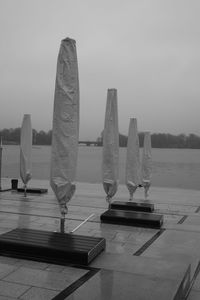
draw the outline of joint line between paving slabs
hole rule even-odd
[[[194,273],[194,274],[190,282],[190,285],[186,295],[185,294],[185,299],[188,299],[188,297],[191,291],[193,286],[196,279],[199,274],[200,270],[200,261],[199,261]]]
[[[96,268],[89,268],[87,273],[74,282],[65,289],[63,290],[57,295],[53,298],[51,299],[54,300],[63,300],[71,294],[82,285],[97,273],[102,269]]]
[[[185,221],[188,216],[189,215],[184,215],[178,222],[177,224],[181,224]]]
[[[160,238],[160,235],[167,229],[162,229],[160,230],[150,239],[139,249],[132,255],[139,256],[154,242],[159,236]]]

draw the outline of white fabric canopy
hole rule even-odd
[[[143,155],[142,160],[142,182],[144,189],[145,200],[148,196],[148,192],[151,184],[152,164],[151,145],[151,136],[150,132],[145,132],[144,135]]]
[[[111,197],[113,197],[117,190],[119,178],[119,142],[118,119],[117,96],[117,89],[108,89],[107,96],[107,100],[105,118],[104,128],[103,135],[103,150],[102,173],[102,177],[104,189],[107,195],[108,202]]]
[[[21,129],[20,138],[20,175],[23,182],[26,185],[31,178],[31,167],[32,163],[31,159],[32,147],[32,133],[31,118],[30,114],[25,114],[23,118]]]
[[[127,145],[126,167],[126,184],[130,194],[130,200],[132,200],[133,193],[134,193],[138,186],[141,182],[140,158],[139,147],[139,141],[137,127],[137,119],[135,118],[131,118],[129,124],[128,140]]]
[[[73,196],[75,189],[75,182],[77,161],[78,149],[79,125],[79,91],[78,68],[76,48],[76,41],[69,38],[62,40],[58,57],[57,66],[57,70],[54,101],[53,125],[52,136],[52,151],[51,160],[50,183],[60,205],[61,213],[67,213],[67,203]]]
[[[151,145],[151,136],[150,132],[145,132],[144,135],[143,155],[142,158],[142,176],[143,182],[148,182],[150,183],[152,172],[152,162]]]

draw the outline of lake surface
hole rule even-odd
[[[169,187],[173,187],[200,190],[200,149],[152,149],[153,165],[152,182],[152,186]],[[79,150],[77,176],[77,181],[82,182],[97,183],[101,182],[101,173],[102,151],[102,147],[92,147],[80,146]],[[49,179],[51,148],[50,146],[33,146],[32,157],[32,178],[37,179]],[[3,146],[2,177],[15,178],[20,178],[19,171],[19,146]],[[120,148],[120,155],[119,159],[120,167],[120,173],[119,175],[120,183],[124,183],[125,177],[126,148]]]

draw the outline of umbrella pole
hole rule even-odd
[[[108,194],[106,197],[106,201],[108,202],[108,209],[112,208],[111,207],[111,202],[112,196],[111,198]]]
[[[145,182],[147,183],[143,183],[144,191],[144,192],[145,199],[146,201],[149,195],[148,191],[149,191],[150,186],[150,182]]]
[[[132,190],[131,192],[129,189],[129,196],[130,194],[129,201],[133,201],[134,197],[133,196],[137,188],[137,187],[133,190],[135,191]]]
[[[63,233],[65,232],[65,217],[68,211],[68,210],[67,206],[63,206],[65,207],[62,207],[61,211],[60,226],[60,232]]]
[[[129,201],[133,201],[133,193],[130,193]]]
[[[28,185],[24,184],[24,197],[27,197],[27,186]]]
[[[60,232],[63,233],[65,232],[65,213],[63,213],[61,214],[60,223]]]
[[[138,186],[137,185],[133,185],[129,183],[127,183],[127,187],[129,192],[130,198],[129,196],[129,201],[133,201],[133,196]]]
[[[148,188],[146,187],[144,187],[144,192],[145,200],[147,200],[149,194],[148,193]]]

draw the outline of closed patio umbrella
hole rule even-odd
[[[63,233],[64,231],[65,214],[68,212],[67,204],[71,199],[75,191],[75,183],[78,149],[79,125],[79,89],[78,70],[78,66],[75,40],[67,38],[63,40],[62,39],[57,62],[57,71],[55,88],[53,120],[52,141],[51,161],[50,178],[50,184],[54,192],[59,204],[61,215],[61,219],[60,228]]]
[[[31,178],[31,167],[32,163],[31,159],[32,149],[32,133],[31,118],[30,114],[25,114],[23,118],[20,135],[20,175],[22,180],[24,184],[24,196],[26,196],[27,183]]]
[[[141,178],[140,173],[141,172],[140,167],[140,160],[139,145],[139,141],[137,127],[137,119],[135,118],[131,118],[130,121],[129,126],[128,139],[127,146],[126,167],[126,185],[129,191],[130,197],[130,201],[134,200],[133,199],[133,195],[137,188],[140,183]]]
[[[2,171],[2,154],[3,150],[2,141],[2,137],[0,137],[0,191],[2,191],[2,186],[1,182],[2,176],[1,177]]]
[[[104,128],[103,135],[103,151],[102,172],[102,176],[103,186],[106,193],[106,199],[108,203],[110,209],[111,200],[117,191],[119,178],[119,141],[118,120],[117,97],[117,89],[108,89],[107,94],[107,100],[105,118]]]
[[[151,144],[151,136],[150,132],[145,132],[144,135],[143,155],[142,158],[142,181],[145,193],[145,199],[147,199],[148,195],[148,191],[150,187],[151,183],[152,167],[152,163]]]

